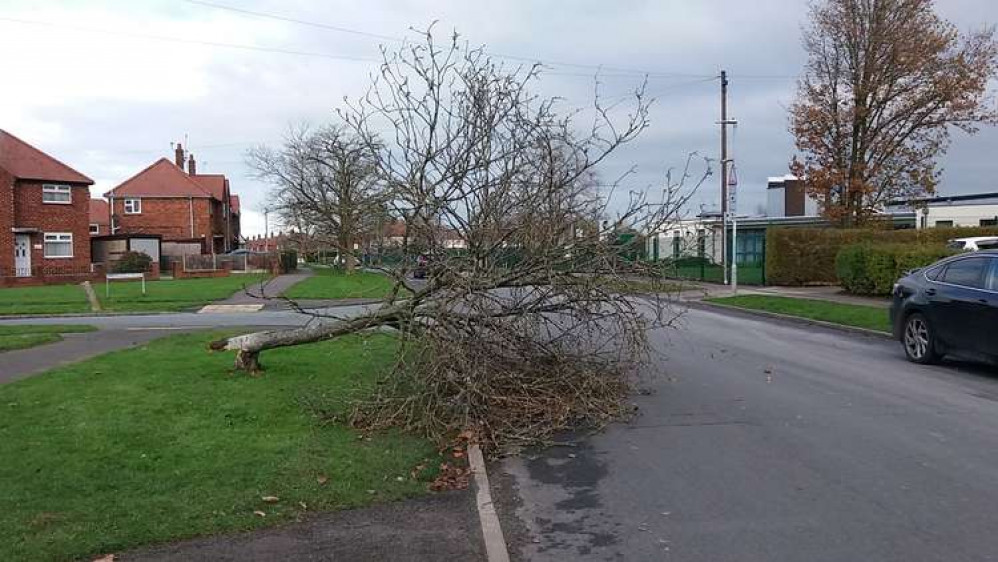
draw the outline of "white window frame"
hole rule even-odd
[[[72,186],[65,184],[42,184],[42,202],[45,204],[72,204]],[[50,200],[45,197],[52,194],[63,195],[67,195],[67,200]]]
[[[43,238],[43,256],[47,259],[69,259],[74,257],[73,240],[73,233],[57,232],[55,233],[44,233]],[[69,243],[69,255],[53,255],[49,253],[49,247],[48,245],[50,242],[55,243]]]
[[[124,201],[124,214],[134,215],[141,214],[142,210],[141,199],[139,198],[125,198]]]
[[[100,227],[99,223],[91,223],[89,226],[89,233],[92,235],[99,235],[100,233]]]

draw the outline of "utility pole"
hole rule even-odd
[[[722,260],[723,280],[726,285],[729,281],[728,270],[727,231],[728,209],[727,162],[728,164],[727,145],[727,88],[728,84],[726,71],[722,70],[720,74],[721,96],[720,118],[721,134],[720,161],[721,206],[722,222]]]

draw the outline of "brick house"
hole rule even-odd
[[[63,281],[90,278],[89,187],[93,180],[7,132],[0,130],[0,285],[54,280],[51,276]]]
[[[89,231],[92,236],[105,235],[110,234],[110,214],[108,202],[106,200],[97,198],[91,198],[89,208]]]
[[[186,159],[184,149],[178,144],[174,163],[163,157],[105,194],[110,204],[111,234],[156,234],[162,236],[164,253],[187,253],[192,249],[205,254],[228,252],[238,247],[238,215],[231,212],[232,196],[227,178],[220,174],[197,174],[193,154]]]

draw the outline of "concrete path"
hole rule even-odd
[[[844,292],[841,287],[835,286],[792,287],[767,286],[763,287],[749,286],[741,285],[738,290],[739,295],[754,294],[829,301],[845,304],[850,304],[888,308],[891,301],[885,297],[870,297],[851,295]],[[683,292],[683,298],[702,298],[702,296],[719,297],[732,295],[730,287],[718,284],[700,283],[696,289],[692,288]]]
[[[123,553],[115,559],[124,562],[269,562],[277,560],[299,561],[374,562],[446,562],[485,561],[485,555],[473,495],[470,490],[435,494],[411,500],[313,516],[303,522],[260,531],[203,538],[137,551]]]
[[[532,561],[599,560],[712,562],[841,561],[969,562],[998,558],[998,369],[960,362],[925,367],[906,362],[898,342],[691,308],[683,317],[680,329],[649,333],[654,348],[664,353],[652,366],[654,378],[646,382],[648,392],[634,398],[642,416],[575,443],[504,460],[489,476],[504,486],[496,497],[515,559]]]
[[[64,334],[62,341],[26,349],[0,353],[0,384],[4,384],[46,371],[52,368],[86,359],[111,351],[132,347],[169,334],[171,332],[160,330],[107,330],[78,334]]]
[[[284,307],[284,303],[279,300],[273,300],[289,288],[313,275],[312,269],[299,269],[295,273],[283,274],[272,278],[261,287],[259,284],[247,287],[247,291],[241,290],[228,298],[214,303],[224,305],[236,305],[259,304],[276,308]]]

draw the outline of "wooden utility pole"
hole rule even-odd
[[[724,284],[728,283],[727,221],[728,217],[728,185],[727,172],[728,168],[727,139],[727,88],[728,84],[726,71],[722,70],[720,74],[721,94],[720,124],[721,130],[720,167],[722,229],[722,266]]]

